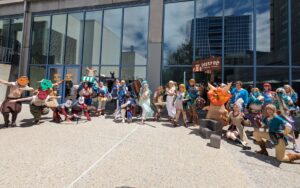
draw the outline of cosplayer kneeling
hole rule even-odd
[[[91,120],[89,112],[89,107],[86,103],[85,105],[85,100],[83,96],[79,97],[77,101],[76,101],[72,107],[73,118],[74,117],[78,117],[78,118],[83,114],[86,118],[88,121],[92,121]]]
[[[131,93],[128,91],[127,91],[125,96],[121,105],[121,111],[122,123],[125,123],[125,119],[126,119],[128,123],[132,122],[132,121],[134,106],[136,104],[135,101],[133,97],[131,97]]]
[[[242,110],[242,105],[243,101],[242,99],[238,99],[233,106],[233,112],[232,110],[229,114],[229,120],[230,128],[229,126],[227,133],[226,131],[226,136],[227,138],[232,140],[235,141],[243,146],[243,150],[249,150],[252,148],[248,146],[248,141],[249,143],[243,124],[245,121],[244,115],[241,110]]]
[[[27,77],[25,76],[21,76],[23,77],[18,78],[16,82],[9,82],[2,80],[0,80],[0,84],[3,84],[8,86],[9,88],[9,92],[7,97],[3,102],[0,109],[3,116],[4,117],[5,127],[8,127],[10,123],[9,119],[9,115],[11,112],[12,116],[11,123],[12,128],[16,126],[16,119],[22,108],[22,103],[20,102],[12,103],[11,100],[13,100],[20,99],[24,91],[33,91],[34,89],[28,86],[29,81]]]
[[[146,117],[147,118],[153,117],[154,112],[153,111],[151,108],[151,104],[150,100],[151,92],[148,85],[147,81],[143,81],[142,84],[142,86],[139,93],[139,105],[141,106],[142,110],[142,123],[144,123],[146,121]]]
[[[188,95],[186,91],[186,88],[184,84],[180,84],[179,86],[179,90],[176,95],[176,99],[175,100],[174,105],[176,109],[176,117],[174,123],[174,127],[176,127],[180,116],[182,113],[183,119],[183,123],[186,128],[187,126],[187,118],[186,114],[187,106],[187,102],[189,99]]]
[[[286,146],[287,142],[286,137],[292,130],[292,126],[286,121],[275,113],[277,112],[275,105],[270,104],[266,106],[267,116],[267,118],[264,118],[263,122],[263,126],[266,126],[269,130],[269,132],[254,132],[254,137],[256,141],[259,145],[261,149],[260,151],[256,151],[256,154],[257,153],[268,156],[268,151],[267,153],[265,142],[262,140],[265,139],[270,140],[275,146],[276,159],[280,161],[287,162],[289,162],[300,159],[300,154],[286,154],[285,149],[286,151]]]
[[[295,123],[292,116],[291,115],[291,110],[295,109],[295,107],[293,101],[290,96],[288,96],[283,88],[278,88],[277,90],[276,88],[276,93],[274,103],[277,109],[277,114],[290,124],[292,125],[292,130],[290,133],[290,134],[292,137],[293,146],[293,150],[298,153],[300,153],[300,151],[296,143],[296,137],[294,131],[296,130]]]

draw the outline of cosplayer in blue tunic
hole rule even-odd
[[[188,86],[187,90],[189,97],[189,101],[188,99],[187,103],[189,106],[192,105],[196,105],[196,101],[197,99],[200,95],[200,93],[197,87],[193,86]]]
[[[230,102],[230,104],[234,104],[237,100],[241,98],[241,100],[242,98],[244,102],[243,104],[243,108],[245,108],[247,106],[248,102],[248,91],[242,88],[239,90],[238,90],[235,88],[233,88],[231,92],[232,96]]]
[[[278,143],[278,138],[279,136],[285,140],[285,141],[287,145],[287,139],[283,136],[284,130],[285,132],[285,127],[287,124],[287,123],[284,119],[279,116],[275,116],[275,117],[271,119],[265,118],[264,118],[263,122],[269,130],[269,135],[273,144],[277,145]]]
[[[118,91],[118,98],[119,106],[121,106],[121,104],[122,104],[127,91],[127,89],[126,85],[120,85]]]

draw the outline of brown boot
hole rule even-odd
[[[291,162],[297,160],[299,160],[300,158],[300,154],[292,154],[290,153],[286,155],[288,156],[288,157]]]
[[[260,141],[256,143],[260,146],[261,150],[259,151],[254,151],[257,153],[263,155],[268,156],[268,151],[267,153],[265,142],[264,141]]]

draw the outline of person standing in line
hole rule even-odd
[[[150,100],[151,92],[149,88],[148,82],[147,81],[143,81],[142,84],[142,86],[139,93],[139,105],[141,106],[142,110],[142,123],[143,125],[147,118],[153,117],[154,113],[152,109],[151,108],[151,102]]]
[[[167,97],[166,102],[167,112],[168,110],[169,121],[173,121],[175,117],[176,113],[176,109],[173,104],[174,98],[174,97],[176,94],[176,90],[175,83],[173,81],[169,81],[168,86],[166,89],[166,93]]]

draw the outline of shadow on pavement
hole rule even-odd
[[[276,159],[273,157],[261,155],[256,153],[252,151],[243,151],[245,150],[241,151],[240,152],[245,154],[250,157],[254,157],[255,158],[271,165],[275,167],[280,167],[281,162]]]

